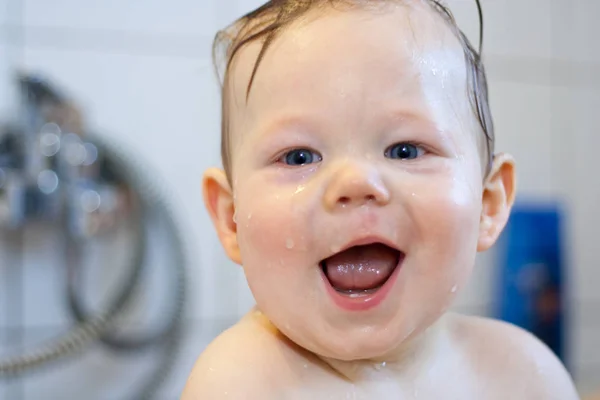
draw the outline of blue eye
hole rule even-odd
[[[409,143],[398,143],[388,148],[385,153],[386,157],[394,159],[407,160],[411,160],[423,155],[424,152],[423,149],[416,145]]]
[[[280,161],[288,165],[293,166],[299,166],[303,165],[310,164],[321,161],[321,156],[313,151],[306,149],[295,149],[286,153],[281,157]]]

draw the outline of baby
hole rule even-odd
[[[572,381],[558,359],[534,337],[515,327],[493,320],[455,315],[447,310],[470,276],[477,252],[487,250],[496,241],[508,218],[515,195],[515,165],[510,155],[493,153],[494,139],[484,70],[479,57],[445,8],[431,0],[273,0],[238,21],[217,38],[216,49],[225,48],[222,148],[224,168],[206,171],[203,186],[206,205],[227,255],[243,268],[257,305],[249,314],[211,343],[198,360],[185,389],[182,399],[428,399],[569,400],[578,398]]]

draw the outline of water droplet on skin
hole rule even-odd
[[[452,293],[455,293],[457,291],[458,287],[457,285],[454,285],[451,290]]]
[[[376,364],[375,364],[374,368],[379,371],[384,368],[385,368],[386,364],[385,360],[384,362]]]
[[[294,245],[294,241],[291,239],[287,239],[286,244],[286,248],[291,250],[292,248],[293,250]]]
[[[295,194],[297,194],[301,192],[305,189],[305,186],[303,185],[299,185],[294,193]]]
[[[375,328],[372,326],[366,326],[362,328],[361,327],[361,331],[364,333],[369,333],[373,332]]]

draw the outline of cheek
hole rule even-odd
[[[434,211],[431,215],[436,218],[439,231],[447,235],[462,239],[466,235],[470,235],[478,229],[481,211],[481,196],[477,196],[477,189],[467,179],[455,177],[439,185],[437,195],[431,198],[431,203],[429,208]]]
[[[260,269],[268,269],[282,273],[292,273],[301,265],[306,263],[308,244],[307,242],[309,227],[302,211],[295,200],[294,194],[285,189],[278,189],[271,186],[267,190],[265,185],[255,183],[240,188],[236,197],[237,229],[237,235],[243,264],[248,273]]]
[[[410,208],[416,228],[419,253],[423,257],[427,257],[429,261],[424,261],[421,265],[430,272],[452,275],[462,269],[470,270],[476,253],[481,207],[481,197],[478,193],[478,186],[475,181],[459,174],[454,174],[446,177],[432,179],[422,186],[420,191],[415,193],[414,200],[411,204]]]
[[[307,217],[307,205],[300,207],[301,202],[295,200],[295,191],[288,188],[253,183],[254,184],[238,188],[237,200],[238,225],[237,234],[244,272],[249,286],[259,307],[279,329],[289,332],[295,321],[305,320],[305,314],[317,297],[315,282],[319,271],[315,266],[314,254],[308,251],[312,217]],[[299,302],[307,305],[307,307],[295,307]]]

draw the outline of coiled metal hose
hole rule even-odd
[[[154,177],[149,180],[142,167],[134,163],[140,158],[129,155],[118,145],[94,136],[91,140],[112,165],[119,181],[128,185],[134,192],[137,200],[132,219],[135,240],[130,262],[131,267],[127,277],[109,302],[109,306],[103,312],[91,313],[86,311],[82,305],[81,297],[77,291],[80,281],[80,272],[73,260],[73,254],[67,259],[68,285],[68,299],[71,313],[77,321],[76,325],[61,337],[43,344],[22,354],[0,361],[0,379],[13,377],[48,366],[72,356],[83,350],[89,345],[98,340],[111,347],[120,350],[138,350],[153,346],[160,346],[163,353],[160,362],[152,373],[135,393],[127,398],[147,399],[152,397],[161,386],[176,358],[181,335],[181,327],[186,295],[186,256],[183,239],[175,222],[175,218]],[[162,215],[166,233],[171,242],[175,280],[174,298],[171,312],[167,324],[159,332],[143,337],[124,337],[113,334],[117,318],[122,315],[132,299],[135,287],[139,284],[146,254],[147,232],[146,219],[147,215]],[[77,249],[79,245],[74,237],[67,237],[67,249]]]

